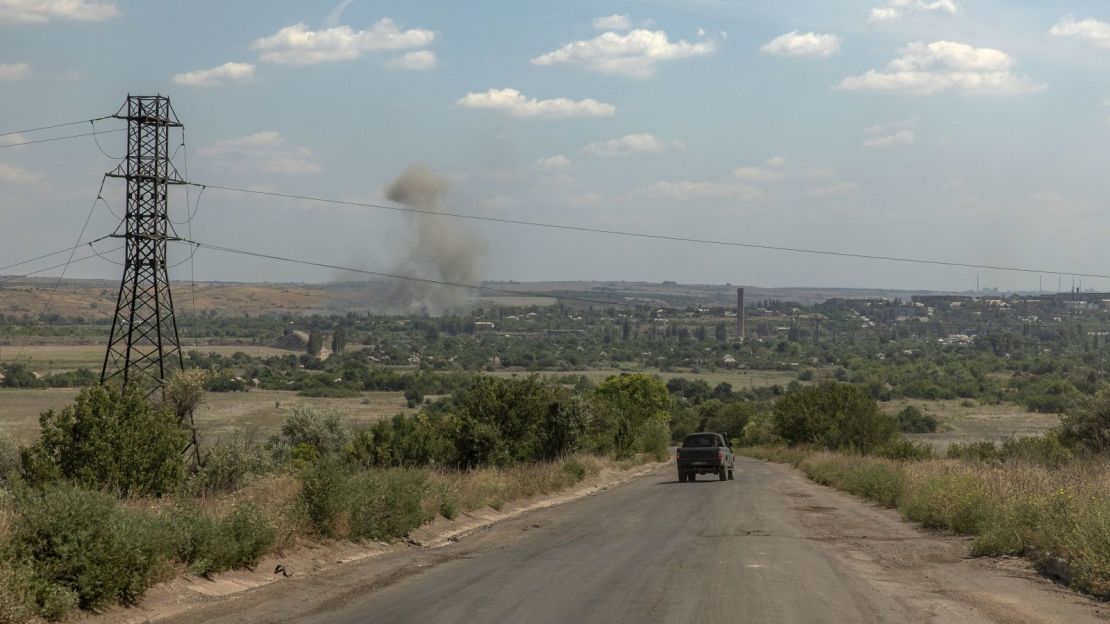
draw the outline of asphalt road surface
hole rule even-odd
[[[272,606],[270,612],[248,611],[220,621],[286,621],[345,624],[365,623],[466,624],[495,623],[709,623],[782,624],[896,622],[1095,622],[1107,617],[1106,608],[1033,575],[1023,561],[967,559],[965,540],[920,531],[889,510],[879,509],[809,482],[785,467],[739,458],[735,482],[703,476],[694,484],[678,484],[672,465],[627,484],[563,505],[527,513],[396,568],[392,574],[315,606],[304,616]]]

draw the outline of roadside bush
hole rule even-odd
[[[739,446],[756,446],[780,444],[784,440],[776,433],[772,413],[767,411],[759,411],[752,415],[749,421],[744,427],[738,442]]]
[[[219,493],[228,493],[240,490],[252,476],[262,474],[271,470],[273,466],[272,459],[261,449],[240,433],[236,433],[231,438],[218,440],[204,452],[201,465],[187,478],[186,489],[192,496],[206,496]]]
[[[123,510],[110,495],[81,489],[71,484],[48,484],[41,490],[26,490],[17,494],[7,547],[7,559],[30,569],[35,602],[39,613],[56,619],[75,606],[91,610],[115,602],[134,604],[148,587],[167,573],[168,538],[152,519]]]
[[[0,486],[5,485],[18,470],[20,465],[20,460],[19,449],[13,438],[4,432],[0,432]]]
[[[81,390],[73,405],[59,411],[49,410],[40,416],[41,435],[37,443],[23,451],[21,460],[25,476],[34,483],[42,483],[61,478],[69,479],[91,488],[108,489],[125,496],[160,495],[174,491],[183,479],[182,451],[186,443],[186,434],[178,425],[175,415],[168,409],[157,409],[148,402],[139,390],[133,389],[122,395],[113,387],[93,386]]]
[[[922,523],[926,527],[952,530],[958,533],[975,535],[984,528],[993,515],[992,501],[984,483],[973,475],[956,469],[946,472],[929,471],[915,479],[912,474],[908,490],[898,506],[909,519]]]
[[[332,538],[340,537],[346,532],[347,526],[343,515],[347,507],[347,481],[349,477],[347,472],[336,460],[324,460],[309,467],[302,473],[302,487],[300,502],[305,514],[314,530],[321,536]]]
[[[848,449],[866,453],[888,440],[894,432],[895,425],[894,420],[882,413],[877,404],[862,388],[853,385],[829,383],[813,387],[797,389],[787,393],[774,405],[773,416],[777,433],[790,445],[816,444],[831,450]]]
[[[175,542],[175,553],[178,560],[188,565],[191,572],[207,577],[214,573],[238,567],[254,565],[275,541],[276,533],[258,508],[250,504],[242,504],[235,507],[226,517],[217,519],[195,511],[173,516],[170,526]]]
[[[903,468],[895,462],[856,456],[819,453],[809,456],[797,465],[808,477],[819,483],[838,488],[888,507],[896,507],[904,494],[906,479]]]
[[[27,565],[11,565],[6,561],[0,561],[0,624],[23,624],[29,621],[36,613],[35,597],[32,585],[32,573]]]
[[[1110,388],[1102,388],[1095,396],[1085,400],[1078,406],[1068,410],[1061,418],[1059,433],[1060,441],[1067,446],[1093,453],[1110,453]]]
[[[939,423],[936,417],[925,413],[914,405],[908,405],[897,414],[898,426],[898,430],[904,433],[932,433],[937,430]]]
[[[670,409],[672,401],[666,385],[660,379],[647,374],[637,373],[612,376],[599,383],[594,393],[595,400],[602,406],[602,410],[612,428],[608,433],[612,436],[612,449],[619,456],[628,456],[640,449],[655,453],[655,449],[643,449],[646,440],[653,438],[659,430],[668,432],[665,437],[669,439]],[[646,437],[644,424],[649,422],[657,423],[663,426],[650,425],[645,429],[652,434]],[[711,391],[704,382],[707,397]]]
[[[404,536],[414,529],[434,519],[436,509],[428,509],[425,503],[431,490],[426,471],[395,469],[384,471],[370,471],[355,476],[349,484],[349,494],[345,499],[349,521],[348,538],[355,539],[388,540]]]
[[[915,445],[903,436],[898,433],[885,443],[876,448],[872,453],[877,456],[888,459],[902,461],[928,459],[934,455],[931,447],[927,445]]]

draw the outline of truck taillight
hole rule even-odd
[[[722,461],[724,460],[725,455],[723,451],[719,450],[718,453],[718,459]]]

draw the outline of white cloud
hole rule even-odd
[[[839,85],[840,89],[853,90],[902,91],[921,94],[930,94],[948,90],[979,94],[1012,95],[1032,92],[1044,87],[1031,82],[1028,78],[1014,74],[1011,70],[1014,60],[1004,52],[989,48],[975,48],[965,44],[948,41],[939,41],[928,44],[921,42],[913,43],[901,50],[902,55],[890,62],[884,70],[870,70],[862,75],[845,78]]]
[[[594,29],[598,30],[627,31],[631,29],[631,21],[628,15],[620,14],[615,14],[607,16],[594,18],[591,23]]]
[[[6,183],[19,184],[36,184],[41,182],[45,179],[42,175],[34,173],[20,167],[0,162],[0,180]]]
[[[834,184],[816,188],[806,191],[807,196],[815,198],[828,198],[840,195],[848,194],[854,192],[859,189],[859,185],[852,182],[842,182]]]
[[[0,0],[0,22],[17,23],[44,23],[56,18],[82,21],[99,22],[118,16],[119,12],[115,3],[91,0]]]
[[[16,63],[12,64],[0,64],[0,81],[11,81],[23,79],[30,74],[30,65],[26,63]]]
[[[549,171],[569,169],[573,164],[571,160],[561,154],[546,158],[542,158],[536,161],[535,166],[540,169]]]
[[[822,178],[827,179],[836,177],[836,172],[834,169],[827,167],[810,167],[805,170],[805,175],[811,178]]]
[[[313,31],[302,23],[284,27],[273,35],[258,39],[252,44],[252,48],[259,51],[261,60],[268,62],[295,65],[307,65],[325,62],[346,61],[358,59],[366,52],[412,49],[425,47],[433,43],[435,36],[434,31],[423,29],[412,29],[401,31],[391,18],[383,18],[368,29],[355,31],[349,26],[339,26]]]
[[[586,192],[571,197],[569,202],[578,207],[595,207],[600,205],[603,203],[604,199],[602,195],[596,192]]]
[[[761,51],[766,54],[797,57],[811,56],[818,57],[828,57],[840,50],[841,38],[833,34],[803,33],[792,31],[776,38],[761,47]]]
[[[771,167],[781,167],[786,165],[788,161],[785,157],[776,155],[769,158],[766,164]]]
[[[605,74],[615,74],[638,78],[647,78],[654,74],[658,62],[708,55],[715,51],[711,41],[692,43],[683,40],[671,42],[665,32],[637,29],[624,34],[606,32],[592,39],[576,41],[530,60],[533,65],[548,66],[563,63],[580,65],[589,70]]]
[[[765,198],[766,194],[762,190],[741,184],[694,181],[682,180],[684,181],[661,181],[634,191],[632,195],[650,200],[691,201],[753,201]]]
[[[1078,21],[1072,16],[1068,16],[1063,19],[1050,30],[1050,35],[1058,37],[1069,37],[1079,39],[1103,48],[1110,48],[1110,23],[1103,22],[1095,19],[1087,19]]]
[[[385,65],[387,69],[398,70],[408,70],[415,71],[430,70],[438,67],[439,63],[438,59],[434,51],[428,50],[420,50],[407,53],[400,57],[394,58],[388,61]]]
[[[213,68],[176,74],[173,78],[173,82],[181,85],[197,87],[211,87],[218,86],[227,82],[247,81],[254,77],[255,69],[254,65],[246,63],[229,62]]]
[[[316,162],[310,149],[302,146],[286,146],[285,138],[277,131],[264,131],[247,136],[221,140],[199,151],[200,155],[211,160],[209,165],[238,168],[245,167],[255,171],[279,174],[312,174],[322,172],[322,167]]]
[[[763,167],[745,166],[735,168],[732,173],[733,177],[742,180],[755,182],[772,181],[780,180],[784,177],[784,173],[776,169]]]
[[[874,148],[888,147],[905,144],[912,144],[915,139],[915,132],[911,130],[901,130],[892,133],[884,134],[876,134],[865,139],[862,143],[863,147]]]
[[[656,136],[646,133],[627,134],[620,138],[588,144],[582,148],[582,152],[596,156],[611,157],[625,156],[634,153],[647,153],[656,154],[667,150],[667,144]]]
[[[873,8],[870,13],[868,23],[875,23],[895,20],[907,14],[920,13],[941,13],[951,15],[957,15],[960,9],[955,0],[889,0],[885,5]]]
[[[566,98],[558,98],[545,100],[529,99],[516,89],[507,88],[503,89],[491,89],[484,93],[472,92],[456,101],[456,105],[468,108],[478,108],[500,110],[517,117],[539,117],[558,118],[581,117],[609,117],[615,114],[616,110],[615,106],[592,99],[574,100]]]

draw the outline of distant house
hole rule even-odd
[[[476,330],[491,330],[495,329],[495,323],[488,321],[476,321],[474,324]]]

